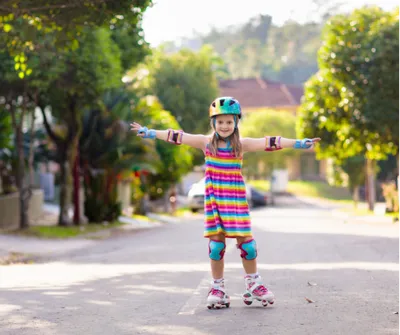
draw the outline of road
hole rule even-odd
[[[79,251],[31,265],[0,266],[0,333],[4,335],[135,334],[168,335],[265,334],[398,334],[399,283],[398,270],[399,250],[397,225],[346,223],[333,215],[329,209],[293,204],[274,208],[252,210],[254,234],[259,246],[259,271],[277,298],[275,305],[264,308],[255,303],[251,306],[244,305],[240,297],[244,289],[243,274],[239,253],[233,240],[229,241],[226,256],[226,287],[232,299],[231,308],[221,310],[208,310],[204,305],[210,281],[207,240],[202,237],[202,217],[198,216],[154,228],[116,236]]]

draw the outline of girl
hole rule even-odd
[[[135,122],[131,124],[131,129],[137,131],[138,135],[144,138],[159,139],[179,145],[184,144],[200,149],[204,152],[206,168],[205,175],[206,179],[205,202],[205,224],[204,237],[209,238],[209,256],[211,260],[212,285],[207,298],[207,305],[209,309],[214,308],[229,307],[230,301],[224,286],[224,266],[225,238],[236,238],[237,246],[241,253],[242,262],[245,273],[245,284],[246,290],[242,298],[248,306],[255,300],[261,301],[264,307],[274,302],[274,294],[264,285],[260,276],[257,271],[257,247],[252,235],[248,203],[246,199],[246,190],[244,181],[241,173],[243,152],[280,150],[284,148],[311,149],[320,138],[298,140],[283,138],[279,136],[268,136],[261,138],[240,138],[238,124],[241,117],[241,108],[239,102],[231,97],[220,97],[213,101],[209,109],[209,113],[213,135],[194,135],[174,130],[158,130],[148,129]]]

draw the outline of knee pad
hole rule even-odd
[[[226,246],[224,242],[210,239],[209,244],[209,255],[210,259],[217,261],[222,260],[224,256]]]
[[[254,239],[251,239],[251,240],[243,242],[237,246],[241,251],[241,257],[247,260],[252,260],[256,258],[257,256],[257,248],[256,243]]]

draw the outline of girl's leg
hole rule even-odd
[[[244,270],[245,270],[246,274],[256,274],[257,272],[257,263],[256,258],[252,259],[253,260],[248,260],[244,258],[242,258],[242,262]],[[251,237],[237,237],[236,239],[237,241],[238,246],[239,245],[242,243],[254,239]]]
[[[207,301],[207,306],[210,310],[214,308],[218,309],[224,306],[229,307],[230,303],[230,299],[226,292],[225,288],[223,274],[224,276],[224,259],[223,259],[225,248],[225,236],[221,234],[211,236],[209,242],[209,247],[211,267],[212,277],[211,288],[208,294]]]
[[[257,264],[256,259],[257,255],[256,246],[255,242],[250,242],[244,245],[241,244],[252,240],[254,239],[251,237],[237,237],[237,242],[240,247],[242,254],[242,261],[243,267],[246,273],[245,279],[245,283],[246,291],[243,295],[244,302],[248,305],[252,304],[253,300],[262,301],[262,306],[267,306],[268,303],[273,304],[274,302],[274,294],[264,285],[260,276],[257,271]]]
[[[223,257],[219,260],[215,260],[210,258],[211,265],[211,269],[212,277],[214,280],[218,280],[223,278],[224,272],[224,261]],[[210,239],[209,243],[212,243],[212,241],[219,241],[225,243],[225,236],[222,234],[217,234],[219,235],[214,235],[210,237]]]

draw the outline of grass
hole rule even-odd
[[[323,182],[313,181],[289,181],[287,189],[288,193],[295,195],[319,198],[323,198],[328,200],[348,202],[352,202],[352,198],[347,188],[343,187],[335,187]],[[254,187],[263,191],[269,191],[270,187],[270,182],[266,180],[252,180],[247,182]]]
[[[323,198],[330,200],[341,201],[348,201],[352,202],[352,197],[348,189],[344,187],[335,187],[323,182],[309,181],[290,181],[288,184],[288,192],[296,195],[300,195],[312,197]]]
[[[124,223],[118,222],[114,222],[107,224],[89,224],[82,226],[70,226],[66,227],[58,226],[32,226],[22,231],[12,232],[15,234],[27,236],[33,236],[43,238],[51,238],[64,239],[76,237],[90,233],[92,233],[107,229],[115,228],[124,225]]]
[[[261,191],[266,192],[270,190],[270,182],[266,180],[250,180],[252,181],[248,181],[248,184]]]
[[[134,219],[135,219],[142,221],[146,221],[148,222],[155,221],[146,216],[137,214],[133,214],[132,217]]]

